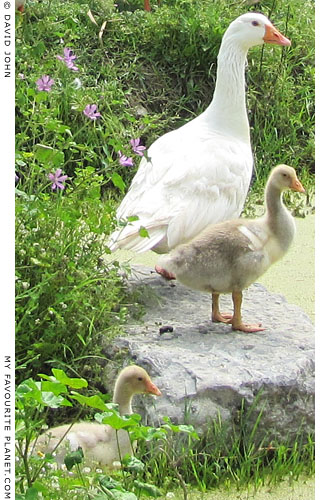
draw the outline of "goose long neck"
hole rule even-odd
[[[118,404],[119,408],[119,413],[122,415],[128,414],[132,414],[133,413],[131,404],[132,402],[133,394],[124,387],[120,385],[120,383],[115,385],[113,400],[114,403]]]
[[[283,204],[282,195],[282,190],[271,183],[268,183],[266,187],[265,199],[266,203],[266,217],[267,223],[272,233],[281,245],[283,252],[286,252],[290,245],[294,237],[295,231],[295,225],[293,217]]]
[[[246,108],[245,79],[245,67],[248,49],[241,47],[233,37],[226,37],[225,33],[220,49],[218,57],[217,76],[215,89],[212,101],[207,111],[208,119],[212,120],[214,124],[224,128],[226,132],[234,134],[247,142],[250,141],[249,123]]]

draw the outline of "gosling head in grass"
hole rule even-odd
[[[295,232],[295,226],[294,219],[284,205],[282,198],[283,191],[290,189],[301,193],[306,192],[298,179],[294,168],[286,165],[279,165],[272,170],[268,179],[265,190],[265,200],[266,210],[264,216],[254,220],[241,218],[220,223],[208,227],[188,243],[179,246],[168,254],[160,259],[156,268],[157,272],[167,279],[177,279],[183,284],[191,288],[212,293],[212,321],[230,323],[233,329],[245,332],[256,332],[265,330],[260,324],[243,324],[241,313],[242,297],[242,291],[258,279],[273,263],[282,258],[292,243]],[[234,307],[233,314],[221,313],[219,309],[219,297],[220,293],[231,293]]]

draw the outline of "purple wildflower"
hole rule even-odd
[[[119,163],[123,166],[130,166],[130,167],[134,165],[133,159],[122,154],[121,151],[118,151],[119,159]]]
[[[70,48],[66,47],[65,49],[64,47],[64,57],[57,55],[57,58],[62,61],[66,64],[68,68],[74,71],[78,71],[79,69],[76,65],[75,67],[74,61],[76,58],[77,57]]]
[[[52,85],[56,82],[47,75],[44,75],[36,81],[36,85],[37,85],[39,91],[45,91],[49,92],[51,89]]]
[[[131,138],[130,143],[134,152],[140,156],[143,156],[144,154],[144,150],[146,150],[146,147],[142,145],[140,145],[140,138],[136,138],[138,139],[132,139]]]
[[[84,114],[92,120],[96,120],[97,118],[101,117],[101,114],[98,112],[96,104],[90,104],[86,106],[83,112]]]
[[[50,172],[48,176],[49,178],[53,183],[51,187],[54,190],[58,188],[62,190],[66,187],[63,184],[63,182],[69,177],[66,175],[62,175],[62,169],[57,169],[54,174],[51,173]]]

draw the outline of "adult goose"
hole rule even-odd
[[[217,322],[231,323],[234,330],[240,330],[244,332],[255,332],[264,330],[260,324],[247,325],[242,322],[241,312],[242,290],[254,282],[276,261],[284,255],[292,242],[295,232],[295,226],[294,219],[284,205],[282,199],[282,192],[288,188],[300,192],[305,191],[297,177],[294,169],[286,165],[278,165],[271,173],[266,186],[265,193],[266,211],[263,217],[252,220],[243,218],[222,222],[208,227],[188,243],[180,245],[168,254],[161,257],[155,269],[167,279],[176,278],[186,286],[202,291],[212,293],[212,321]],[[219,306],[219,293],[231,293],[234,306],[234,315],[220,313]]]
[[[119,429],[117,437],[115,429],[106,424],[102,424],[90,422],[80,422],[72,425],[70,424],[63,425],[49,429],[37,439],[33,445],[33,452],[52,453],[62,438],[63,440],[55,451],[57,464],[62,466],[66,454],[71,451],[74,451],[81,447],[84,454],[84,464],[92,466],[105,466],[110,469],[116,467],[116,463],[127,453],[132,454],[132,446],[127,432]],[[142,368],[134,364],[123,369],[120,373],[115,384],[113,402],[118,404],[120,414],[125,415],[132,414],[132,399],[135,394],[147,393],[160,396],[161,392],[151,380],[146,371]],[[118,449],[119,442],[120,456]]]
[[[138,170],[127,193],[116,212],[122,227],[111,235],[109,245],[112,251],[122,248],[143,252],[151,249],[159,253],[166,253],[179,244],[188,241],[210,224],[239,216],[243,207],[252,174],[253,160],[250,142],[249,126],[245,100],[245,78],[244,74],[247,52],[250,47],[267,43],[289,46],[291,42],[278,31],[264,15],[257,13],[247,13],[239,17],[231,23],[223,37],[218,57],[217,79],[213,98],[207,109],[200,115],[183,126],[160,137],[149,148],[147,156],[142,159]],[[139,220],[131,221],[123,226],[123,222],[134,215]],[[141,228],[146,228],[149,237],[141,237]]]

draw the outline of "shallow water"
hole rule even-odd
[[[305,478],[294,482],[290,485],[288,481],[285,481],[277,486],[269,486],[261,487],[256,493],[253,488],[238,491],[236,490],[229,491],[222,489],[217,490],[206,493],[194,492],[188,492],[188,500],[269,500],[315,500],[315,484],[313,478]],[[164,500],[183,500],[183,493],[176,493],[174,494],[168,493]]]

